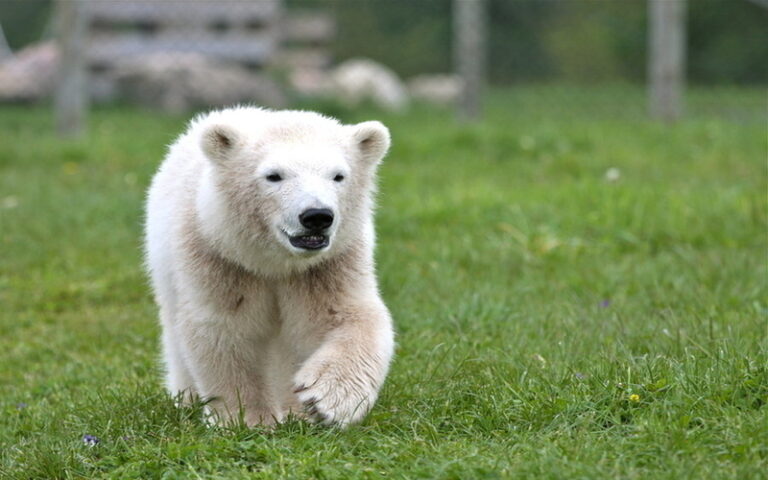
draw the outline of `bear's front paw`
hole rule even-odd
[[[319,374],[301,371],[297,374],[294,384],[294,391],[302,405],[307,416],[315,422],[326,425],[338,425],[343,426],[360,421],[371,408],[376,399],[377,390],[364,375],[356,376],[348,374],[343,376],[338,374],[332,369],[325,369]]]

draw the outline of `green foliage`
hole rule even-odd
[[[333,13],[338,25],[338,33],[332,45],[332,51],[339,60],[360,56],[373,58],[396,69],[402,75],[410,76],[425,72],[447,72],[450,62],[450,3],[437,0],[412,1],[408,0],[392,0],[384,3],[379,0],[339,1],[321,1],[288,2],[289,6],[327,8]]]
[[[567,1],[523,0],[488,0],[488,55],[489,75],[494,82],[560,80],[591,82],[622,80],[644,82],[646,73],[647,0],[589,0]],[[338,21],[338,34],[333,51],[339,59],[365,55],[383,62],[405,76],[428,72],[451,71],[452,0],[288,0],[288,6],[298,8],[331,8]],[[690,80],[702,83],[767,83],[768,76],[768,10],[746,0],[688,0],[688,63]]]
[[[7,41],[12,49],[19,49],[28,44],[39,41],[48,24],[50,11],[52,6],[52,0],[1,0],[0,5],[0,22]]]
[[[768,8],[749,1],[700,0],[692,1],[689,10],[689,73],[692,78],[712,83],[721,82],[760,83],[765,84],[768,80],[768,38]]]
[[[456,126],[449,112],[419,106],[407,116],[336,109],[346,122],[381,118],[391,128],[395,146],[381,169],[377,259],[383,294],[397,322],[398,344],[395,362],[379,403],[364,424],[339,432],[292,421],[273,430],[206,428],[200,420],[200,407],[178,409],[160,386],[156,314],[141,267],[140,240],[144,191],[167,146],[182,130],[187,119],[129,110],[95,110],[88,139],[71,142],[55,139],[48,110],[4,107],[0,111],[0,454],[0,477],[5,479],[110,478],[639,478],[763,478],[768,465],[768,282],[764,91],[724,89],[694,90],[689,97],[689,119],[670,127],[645,120],[643,91],[630,87],[591,88],[543,87],[493,91],[487,101],[488,119],[477,125]],[[97,436],[97,446],[84,445],[83,435]]]

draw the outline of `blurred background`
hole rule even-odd
[[[764,88],[768,82],[768,0],[578,0],[346,0],[102,1],[3,0],[0,6],[0,103],[46,103],[59,88],[59,130],[77,134],[89,104],[133,104],[176,113],[241,102],[251,102],[273,107],[309,106],[328,108],[371,104],[390,111],[407,112],[412,104],[429,103],[450,108],[458,105],[460,119],[481,116],[482,91],[546,85],[546,94],[536,97],[536,102],[557,102],[567,115],[569,105],[601,109],[610,115],[645,114],[646,105],[654,116],[673,121],[685,112],[685,87],[718,86]],[[694,104],[688,111],[739,117],[755,110],[725,93]],[[648,104],[638,100],[631,108],[617,97],[649,95]]]

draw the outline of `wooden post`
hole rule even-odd
[[[649,96],[649,111],[653,118],[669,122],[677,120],[682,114],[684,84],[685,79],[686,31],[685,25],[686,9],[685,0],[649,0],[648,74],[650,83]]]
[[[482,111],[482,94],[485,77],[485,44],[486,34],[485,11],[485,0],[453,0],[454,47],[454,56],[455,68],[463,83],[462,92],[459,101],[457,114],[460,121],[468,121],[480,119]]]
[[[86,46],[87,24],[87,6],[85,0],[56,0],[56,38],[60,53],[60,60],[54,102],[56,128],[59,135],[66,137],[75,137],[83,133],[88,103],[85,50]]]

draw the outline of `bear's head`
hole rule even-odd
[[[206,160],[196,202],[202,230],[211,243],[222,255],[252,271],[269,275],[277,275],[302,270],[352,248],[370,251],[373,243],[372,209],[376,168],[390,147],[390,136],[386,127],[377,121],[346,125],[312,112],[294,111],[270,111],[253,108],[240,108],[216,112],[198,121],[199,144]]]

